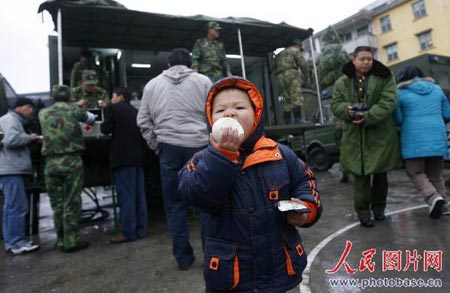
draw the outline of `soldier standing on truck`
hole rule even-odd
[[[52,97],[54,103],[51,107],[41,110],[39,114],[39,120],[42,128],[43,140],[42,154],[45,159],[45,167],[44,172],[46,185],[53,212],[55,229],[57,234],[56,247],[63,252],[72,252],[83,249],[89,246],[88,242],[79,240],[78,231],[81,212],[81,193],[83,185],[83,165],[81,153],[86,149],[79,122],[91,124],[95,121],[95,115],[70,103],[71,92],[69,87],[64,85],[53,86]]]
[[[83,49],[80,53],[80,61],[76,62],[73,67],[71,73],[71,77],[70,84],[71,88],[75,88],[75,87],[79,86],[82,79],[82,71],[86,69],[88,69],[92,67],[90,63],[91,63],[89,59],[90,59],[91,53],[88,49]]]
[[[300,39],[296,38],[291,42],[291,45],[278,54],[274,59],[273,68],[277,78],[283,98],[282,103],[282,109],[285,124],[291,124],[291,112],[294,114],[295,123],[301,123],[301,107],[303,106],[304,100],[303,94],[301,89],[302,85],[302,81],[299,70],[301,70],[302,75],[307,81],[308,73],[308,67],[306,62],[301,54],[302,48],[302,43]]]
[[[109,98],[105,89],[98,86],[97,87],[98,81],[97,73],[93,70],[82,70],[82,78],[81,85],[72,89],[73,99],[82,107],[90,109],[94,108],[105,107],[109,102]]]
[[[221,26],[216,22],[208,22],[208,30],[207,37],[197,40],[192,51],[192,69],[207,76],[214,82],[222,77],[231,76],[230,67],[226,58],[226,54],[224,46],[222,42],[218,41],[220,34]]]

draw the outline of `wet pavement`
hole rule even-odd
[[[444,216],[436,221],[428,217],[428,209],[402,169],[389,173],[390,185],[386,219],[382,222],[377,222],[374,228],[361,227],[354,212],[352,197],[352,183],[339,183],[339,170],[336,164],[330,171],[316,173],[324,211],[322,218],[315,226],[307,229],[300,229],[308,255],[309,264],[304,273],[304,281],[298,290],[302,292],[450,292],[450,276],[447,272],[450,268],[449,248],[450,238],[450,216]],[[105,193],[99,196],[100,204],[112,214],[106,221],[82,224],[81,237],[91,243],[90,248],[70,254],[63,254],[53,247],[55,240],[51,212],[46,194],[41,196],[39,235],[34,235],[33,240],[40,243],[41,247],[37,253],[18,256],[10,256],[0,249],[0,292],[203,292],[204,286],[201,265],[203,260],[198,220],[194,216],[190,221],[191,242],[197,259],[189,271],[178,271],[173,257],[166,223],[160,207],[154,207],[149,216],[149,236],[134,242],[113,245],[108,242],[115,232],[110,197]],[[89,207],[90,200],[83,197],[83,208]],[[445,170],[444,177],[450,179],[450,170]]]

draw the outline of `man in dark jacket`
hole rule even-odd
[[[138,238],[144,238],[147,234],[147,208],[145,196],[143,167],[145,148],[145,142],[142,137],[136,123],[137,113],[137,109],[130,104],[131,94],[126,88],[120,87],[113,90],[112,100],[112,104],[105,108],[106,116],[105,120],[101,125],[101,131],[105,134],[112,134],[112,142],[111,163],[114,175],[114,179],[121,208],[122,222],[122,234],[112,238],[110,242],[114,244],[136,240]]]

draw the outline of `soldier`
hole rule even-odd
[[[304,98],[301,88],[302,80],[299,71],[300,68],[302,75],[308,79],[308,69],[306,62],[301,54],[302,46],[301,39],[296,38],[292,41],[291,45],[277,55],[274,60],[273,70],[277,76],[278,81],[283,98],[282,103],[282,110],[285,124],[291,124],[291,112],[293,112],[296,124],[301,122],[301,106],[303,106]]]
[[[71,88],[74,88],[80,85],[80,81],[82,80],[81,74],[82,76],[82,71],[93,67],[90,64],[90,60],[91,53],[89,50],[85,49],[80,52],[80,61],[76,62],[73,67],[71,73],[71,77],[70,84]]]
[[[73,93],[73,100],[80,102],[76,104],[89,109],[95,108],[107,106],[105,105],[109,103],[109,98],[105,90],[97,85],[98,81],[97,73],[93,70],[82,70],[82,78],[81,85],[72,89]]]
[[[41,110],[39,114],[39,120],[42,128],[43,142],[42,154],[46,162],[44,172],[48,193],[54,214],[54,222],[57,235],[56,247],[65,252],[73,252],[87,247],[89,243],[85,241],[80,241],[78,235],[78,225],[81,212],[81,193],[83,185],[83,165],[80,153],[86,149],[79,124],[80,121],[90,124],[95,121],[94,115],[70,103],[71,93],[70,88],[64,85],[53,86],[52,95],[53,105],[46,109]]]
[[[214,82],[219,79],[226,76],[231,76],[230,66],[229,65],[226,58],[226,54],[223,43],[217,40],[219,38],[221,27],[217,22],[208,22],[208,30],[207,37],[197,40],[192,51],[192,69],[209,77]]]

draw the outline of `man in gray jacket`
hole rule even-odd
[[[34,107],[31,99],[19,97],[14,104],[14,110],[9,112],[0,118],[0,128],[4,130],[4,135],[0,152],[0,188],[4,194],[3,221],[3,235],[5,246],[7,253],[15,255],[37,250],[39,246],[26,240],[25,229],[25,217],[28,211],[28,202],[25,189],[24,175],[32,175],[32,165],[28,145],[39,138],[35,133],[27,134],[24,129],[23,124],[26,119],[32,117]]]
[[[160,169],[166,216],[172,241],[173,251],[180,270],[186,270],[190,268],[195,259],[189,240],[189,233],[187,221],[187,213],[188,207],[185,202],[180,201],[177,193],[178,181],[178,172],[193,155],[208,144],[209,138],[204,112],[207,93],[211,85],[209,78],[190,69],[192,62],[189,51],[183,48],[175,48],[168,58],[169,68],[155,78],[148,82],[144,89],[143,96],[137,118],[137,123],[145,140],[149,146],[160,157]]]

